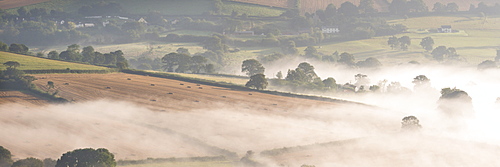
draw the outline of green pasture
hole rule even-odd
[[[233,167],[235,166],[234,163],[227,161],[210,161],[208,162],[174,162],[154,163],[147,164],[127,165],[118,165],[118,167]]]
[[[224,5],[223,8],[223,12],[226,16],[231,14],[233,10],[239,13],[239,15],[246,13],[249,16],[258,16],[263,17],[278,16],[282,14],[285,10],[284,9],[268,7],[258,5],[241,3],[239,2],[223,1]]]
[[[178,75],[184,77],[192,78],[196,78],[208,80],[219,82],[223,82],[228,83],[239,85],[245,85],[248,81],[249,79],[238,78],[234,78],[221,76],[215,76],[209,75],[195,74],[179,73],[163,72],[161,73],[166,73]],[[150,71],[153,72],[157,72],[155,71]]]
[[[109,68],[103,67],[75,63],[53,60],[47,59],[30,56],[16,54],[5,52],[0,52],[0,63],[4,63],[8,61],[16,61],[20,63],[22,65],[17,69],[22,70],[41,70],[58,69],[63,70],[69,68],[72,70],[105,70]],[[4,70],[6,67],[2,65],[0,69]]]
[[[153,11],[157,11],[165,15],[201,15],[211,11],[211,1],[205,0],[140,0],[142,1],[134,0],[121,0],[117,1],[113,1],[120,3],[126,12],[132,14],[147,14]],[[241,14],[245,13],[250,16],[278,16],[285,11],[279,8],[274,8],[257,5],[226,1],[223,1],[222,11],[224,15],[230,15],[233,10]],[[77,12],[80,7],[86,5],[90,5],[98,1],[65,0],[51,0],[51,1],[25,6],[28,10],[34,8],[45,8],[50,10],[55,9],[61,9],[67,12]],[[7,12],[12,13],[17,13],[17,7],[12,9],[8,9]]]

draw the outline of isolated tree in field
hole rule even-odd
[[[490,60],[486,60],[484,61],[479,64],[478,63],[477,69],[479,70],[483,70],[488,69],[497,68],[497,64],[494,61]]]
[[[356,65],[355,64],[355,59],[353,55],[346,52],[344,52],[338,57],[340,57],[338,61],[336,62],[340,63],[350,66]]]
[[[10,67],[11,69],[15,69],[20,66],[20,63],[16,61],[8,61],[2,64],[5,66],[7,66],[8,70]]]
[[[425,50],[430,51],[433,49],[434,41],[431,37],[427,37],[423,38],[421,42],[420,43],[420,44]]]
[[[422,126],[419,124],[419,120],[414,116],[407,116],[402,119],[402,125],[401,130],[404,131],[416,131],[420,129],[421,129]]]
[[[395,49],[396,47],[400,46],[400,42],[398,38],[394,36],[391,37],[390,36],[387,42],[388,44],[391,48],[391,49]]]
[[[405,51],[407,51],[409,46],[411,45],[411,40],[409,36],[403,36],[398,39],[398,40],[400,44],[400,48]]]
[[[252,76],[251,76],[249,81],[245,84],[245,87],[254,88],[260,90],[262,90],[266,88],[268,84],[267,79],[266,79],[264,74],[256,74]]]
[[[265,69],[260,62],[254,59],[250,59],[243,61],[242,66],[242,71],[240,72],[245,72],[248,76],[252,76],[256,74],[263,74],[265,70]]]
[[[12,167],[44,167],[44,165],[42,161],[38,159],[30,157],[31,158],[22,159],[17,161],[12,164]]]
[[[13,163],[11,152],[7,149],[2,146],[0,146],[0,167],[11,167],[12,163]]]
[[[58,159],[55,167],[110,167],[114,167],[116,166],[116,162],[114,158],[114,155],[106,149],[102,148],[96,149],[88,148],[84,148],[86,149],[79,149],[65,153]]]

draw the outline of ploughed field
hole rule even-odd
[[[238,160],[249,150],[258,153],[265,150],[328,142],[368,136],[380,133],[394,132],[399,130],[401,113],[381,110],[377,108],[346,102],[328,102],[279,96],[250,91],[239,91],[221,87],[202,85],[174,80],[153,77],[119,73],[111,74],[44,74],[34,75],[39,79],[33,82],[39,87],[50,92],[59,91],[58,95],[74,102],[66,104],[54,104],[27,108],[14,105],[1,105],[0,110],[0,125],[5,128],[0,129],[0,136],[10,136],[0,141],[0,145],[6,147],[18,158],[32,157],[45,158],[59,158],[62,153],[79,148],[91,147],[95,148],[104,147],[114,153],[117,159],[134,159],[176,157],[216,156],[223,155]],[[47,89],[47,81],[54,81],[55,89]]]

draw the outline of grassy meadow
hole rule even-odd
[[[122,7],[127,13],[144,15],[149,13],[152,11],[157,11],[166,15],[199,15],[207,13],[211,10],[211,1],[203,0],[144,0],[140,1],[134,0],[122,0],[118,1],[113,1],[120,3]],[[234,2],[224,1],[222,8],[223,15],[230,15],[233,10],[241,14],[245,13],[250,16],[278,16],[285,10],[278,8],[265,7],[258,5]],[[28,10],[34,8],[46,8],[50,10],[55,9],[61,9],[67,12],[77,12],[80,7],[86,5],[90,5],[98,1],[65,0],[51,0],[46,2],[25,6]],[[10,13],[17,13],[17,8],[13,8],[6,11]]]
[[[72,70],[105,70],[109,68],[103,67],[75,63],[53,60],[47,59],[30,56],[16,54],[12,53],[4,52],[0,52],[0,63],[4,63],[8,61],[16,61],[20,63],[22,65],[17,69],[22,70],[47,70],[52,69],[63,70],[67,68],[69,68]],[[0,68],[0,70],[2,70],[6,69],[6,67],[2,65]]]

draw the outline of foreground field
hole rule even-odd
[[[23,106],[28,106],[32,107],[35,106],[39,106],[49,104],[49,101],[42,99],[39,98],[22,92],[16,91],[14,91],[0,90],[0,105],[5,104],[9,104],[14,103]]]
[[[249,149],[257,153],[263,150],[354,138],[381,133],[397,131],[399,127],[399,120],[402,114],[397,112],[382,110],[350,103],[336,103],[278,96],[248,91],[238,91],[219,87],[202,85],[152,77],[116,73],[114,74],[49,74],[35,75],[39,79],[33,82],[44,90],[48,81],[53,81],[60,96],[74,101],[72,104],[33,108],[21,108],[10,105],[2,105],[0,115],[3,128],[0,132],[1,136],[12,136],[0,141],[0,145],[9,148],[17,158],[30,156],[44,158],[48,157],[56,158],[66,151],[83,147],[106,147],[114,153],[118,159],[142,159],[150,157],[185,157],[231,155],[243,156]],[[20,129],[26,129],[15,135],[10,135]],[[372,118],[361,122],[353,120],[366,119],[366,117]],[[28,137],[34,135],[40,136],[36,139]],[[6,112],[13,110],[20,111],[15,113]],[[87,127],[80,132],[81,127]]]

